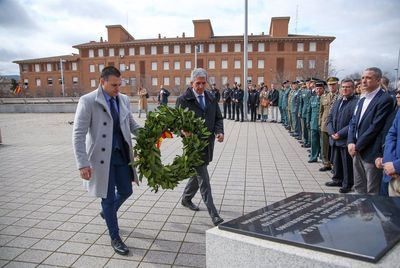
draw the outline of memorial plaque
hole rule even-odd
[[[400,198],[395,198],[365,195],[350,195],[315,193],[303,192],[233,220],[220,224],[219,229],[283,243],[289,244],[375,263],[400,240]]]

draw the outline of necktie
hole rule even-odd
[[[363,104],[365,100],[365,97],[364,97],[360,99],[357,106],[357,115],[356,113],[357,125],[358,125],[361,119],[360,116],[361,116],[361,112],[363,107]]]
[[[113,118],[114,121],[119,121],[119,117],[118,113],[116,109],[116,102],[115,98],[111,98],[110,101],[110,108],[111,114]]]
[[[199,95],[198,97],[200,106],[203,111],[205,109],[204,96],[203,95]]]

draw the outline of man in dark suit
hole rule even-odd
[[[343,97],[335,101],[329,114],[327,120],[327,128],[329,136],[329,143],[332,149],[333,158],[334,174],[331,181],[326,183],[327,186],[340,186],[339,193],[345,193],[350,192],[353,185],[354,185],[353,172],[353,161],[347,150],[347,143],[348,127],[358,100],[354,95],[354,81],[350,79],[344,79],[341,83],[341,92]]]
[[[203,158],[204,164],[196,168],[197,176],[190,178],[185,188],[182,198],[182,205],[194,211],[198,211],[199,209],[192,201],[192,199],[200,188],[201,195],[211,217],[213,224],[216,226],[223,222],[214,204],[211,189],[210,180],[207,168],[208,164],[213,160],[214,138],[219,142],[223,142],[224,138],[223,119],[219,106],[214,97],[209,92],[205,90],[208,76],[206,70],[199,68],[192,70],[191,77],[191,88],[188,88],[177,100],[176,106],[178,107],[187,108],[195,113],[196,117],[200,117],[204,119],[208,130],[212,133],[208,139],[208,145],[203,152]],[[188,133],[182,130],[183,135],[189,135],[192,133]]]
[[[166,90],[162,84],[160,87],[160,90],[158,94],[158,104],[161,105],[168,105],[168,98],[170,94],[170,93],[167,89]]]
[[[224,118],[226,118],[227,117],[227,113],[228,111],[228,119],[231,119],[231,109],[232,93],[232,89],[229,88],[229,84],[227,83],[226,83],[226,88],[223,90],[222,95],[223,102]],[[235,111],[232,112],[235,113]]]
[[[381,181],[381,172],[374,164],[375,159],[380,145],[376,140],[384,125],[386,120],[393,108],[393,99],[381,88],[380,83],[383,72],[378,68],[372,67],[367,69],[363,72],[361,86],[364,93],[361,97],[358,103],[349,126],[348,139],[348,152],[353,158],[354,180],[354,188],[357,193],[363,194],[368,193],[378,195]]]

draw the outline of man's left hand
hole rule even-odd
[[[393,162],[387,162],[383,164],[385,173],[390,176],[394,175],[396,172],[396,171],[394,167]]]
[[[218,142],[223,142],[224,138],[224,134],[220,133],[216,135],[216,138]]]

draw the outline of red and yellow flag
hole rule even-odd
[[[157,148],[160,149],[161,144],[164,139],[169,138],[173,138],[173,134],[169,131],[168,130],[164,131],[161,135],[161,137],[157,140],[156,145]]]

